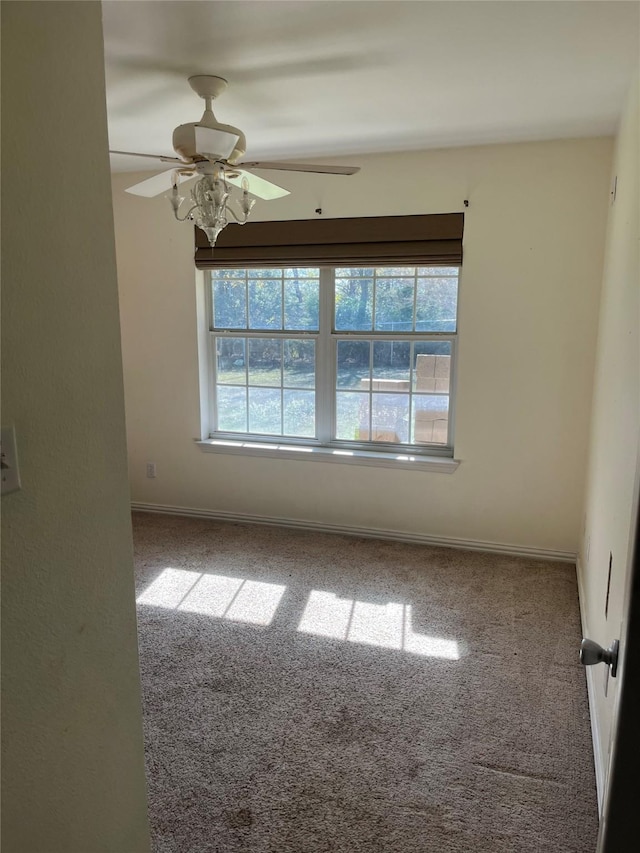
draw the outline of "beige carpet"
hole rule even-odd
[[[597,830],[596,798],[584,672],[578,662],[580,627],[574,567],[563,564],[305,532],[136,513],[134,523],[139,605],[139,626],[151,823],[155,853],[472,853],[593,853]]]

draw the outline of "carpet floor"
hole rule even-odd
[[[580,624],[574,567],[566,564],[308,532],[136,513],[134,519],[139,631],[151,828],[155,853],[592,853],[596,847],[597,809],[585,676],[578,662]]]

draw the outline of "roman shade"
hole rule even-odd
[[[462,263],[463,213],[444,214],[255,222],[242,225],[230,224],[219,234],[215,248],[211,248],[203,231],[195,227],[195,262],[198,269],[241,267],[296,266],[384,264],[425,265],[458,265]]]

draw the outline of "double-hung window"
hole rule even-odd
[[[405,265],[401,264],[315,265],[298,261],[296,265],[228,266],[207,271],[212,438],[228,441],[305,445],[339,449],[452,456],[459,265]]]
[[[249,453],[307,451],[314,457],[392,464],[414,460],[430,465],[429,456],[452,457],[457,341],[458,285],[462,259],[463,213],[447,214],[258,222],[224,228],[213,250],[197,227],[195,265],[206,273],[209,395],[209,439],[201,442],[203,447]],[[438,470],[450,469],[449,459],[435,461]]]

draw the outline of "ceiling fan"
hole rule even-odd
[[[317,165],[267,161],[240,162],[246,151],[246,140],[242,131],[235,127],[218,122],[212,111],[212,101],[227,88],[227,82],[224,78],[208,75],[197,75],[187,78],[191,88],[205,100],[205,110],[199,122],[179,125],[173,132],[173,147],[178,157],[115,151],[109,153],[148,158],[171,164],[171,168],[128,188],[126,192],[150,198],[171,189],[170,201],[177,220],[191,220],[206,233],[212,248],[219,233],[228,223],[228,213],[240,224],[246,222],[255,201],[249,195],[268,200],[288,195],[289,191],[253,173],[257,169],[304,172],[339,175],[353,175],[359,171],[358,167]],[[178,214],[184,199],[178,193],[179,181],[201,176],[191,192],[191,206],[183,217]],[[230,192],[229,184],[243,189],[239,201],[240,215],[229,206]]]

